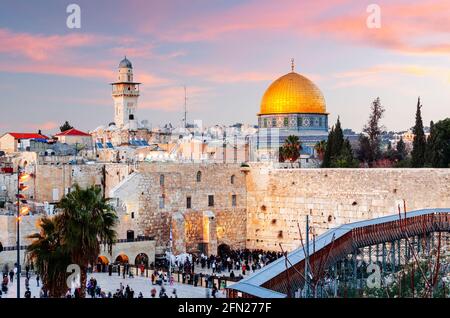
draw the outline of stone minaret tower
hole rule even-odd
[[[133,71],[131,62],[126,57],[119,63],[118,79],[116,83],[111,83],[112,87],[112,95],[114,102],[115,113],[114,118],[115,125],[119,128],[127,128],[133,130],[137,128],[137,121],[136,117],[137,103],[139,95],[139,87],[140,83],[133,82]]]

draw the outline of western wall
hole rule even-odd
[[[320,235],[328,229],[347,223],[398,213],[398,204],[405,199],[407,211],[425,208],[450,208],[450,169],[276,169],[260,164],[252,164],[246,179],[247,201],[247,232],[246,247],[278,250],[281,242],[283,249],[291,250],[301,245],[299,227],[304,240],[306,215],[310,217],[311,234]]]

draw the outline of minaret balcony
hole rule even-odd
[[[122,89],[118,90],[112,90],[112,95],[115,96],[127,95],[128,96],[138,96],[140,95],[139,90],[125,90]]]

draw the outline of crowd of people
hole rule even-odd
[[[237,249],[239,250],[221,249],[219,255],[202,255],[188,254],[182,257],[177,257],[171,265],[173,275],[168,274],[167,268],[160,268],[153,271],[150,278],[152,286],[149,297],[156,298],[177,298],[177,292],[174,286],[174,275],[180,275],[179,283],[192,285],[195,287],[204,286],[206,291],[206,297],[218,297],[218,291],[226,286],[226,280],[239,280],[250,273],[255,272],[284,255],[281,253],[259,250]],[[114,293],[102,289],[95,278],[91,277],[87,282],[86,291],[87,295],[93,298],[144,298],[141,291],[137,296],[130,286],[125,286],[121,283]],[[12,283],[17,273],[17,267],[10,269],[6,267],[3,270],[3,277],[0,294],[8,292],[8,285]],[[32,263],[25,266],[25,285],[26,289],[24,297],[31,298],[30,285],[30,272],[35,270]],[[117,269],[118,276],[124,279],[134,277],[129,264]],[[80,297],[78,288],[73,291],[67,290],[66,298]],[[44,298],[48,296],[43,287],[40,291],[39,297]],[[36,286],[40,287],[40,279],[39,274],[35,273]],[[106,267],[110,277],[112,274],[112,264]],[[140,273],[144,276],[145,266],[140,266]],[[88,274],[93,272],[93,268],[89,267]],[[170,286],[172,292],[167,292],[166,288]],[[217,286],[215,278],[220,278]]]
[[[192,263],[188,258],[183,262],[175,261],[175,267],[179,272],[189,274],[197,272],[211,272],[211,274],[228,274],[228,277],[233,278],[241,278],[250,272],[254,272],[258,270],[284,255],[280,252],[275,252],[259,250],[253,250],[243,249],[233,250],[229,249],[227,250],[222,250],[220,254],[207,256],[203,252],[200,256],[192,255]]]
[[[12,284],[17,276],[17,265],[16,263],[13,269],[9,269],[9,265],[5,264],[2,271],[2,279],[0,291],[0,299],[2,295],[7,293],[9,288],[9,284]],[[31,298],[30,283],[31,275],[31,271],[34,271],[34,264],[32,263],[25,266],[25,289],[24,298]],[[38,272],[35,277],[37,286],[38,288],[40,285],[40,277]]]

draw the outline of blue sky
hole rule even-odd
[[[256,116],[263,93],[271,82],[290,70],[290,59],[295,58],[297,71],[313,80],[323,92],[332,123],[340,116],[344,126],[360,131],[366,120],[371,101],[379,95],[386,109],[383,122],[387,129],[396,130],[406,129],[413,126],[417,97],[422,96],[424,122],[450,117],[450,1],[376,1],[381,10],[381,29],[368,29],[366,8],[373,1],[331,0],[302,1],[296,0],[265,0],[231,1],[227,0],[155,1],[39,1],[3,0],[0,15],[0,82],[2,89],[0,131],[32,131],[40,129],[48,133],[54,132],[63,121],[68,120],[79,129],[89,130],[113,120],[113,105],[109,83],[114,81],[118,63],[126,55],[133,63],[136,80],[142,82],[138,113],[139,120],[147,119],[154,127],[166,123],[179,124],[182,117],[184,96],[183,85],[188,89],[188,120],[201,119],[208,124],[256,123]],[[76,2],[81,8],[81,29],[69,29],[66,25],[66,6]]]

